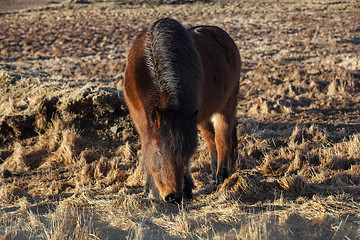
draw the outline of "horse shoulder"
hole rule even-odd
[[[146,131],[148,125],[147,120],[145,108],[146,96],[146,90],[149,89],[149,78],[148,74],[146,70],[146,65],[145,61],[144,52],[145,31],[141,31],[136,37],[130,49],[128,54],[125,72],[124,87],[124,93],[125,99],[129,108],[130,114],[136,126],[140,133]]]

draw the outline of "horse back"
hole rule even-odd
[[[238,91],[240,75],[241,60],[237,46],[229,35],[223,30],[215,26],[199,26],[197,27],[192,27],[188,29],[192,36],[197,50],[200,56],[204,74],[200,92],[199,122],[200,122],[211,117],[212,114],[224,108],[227,101],[233,93],[234,91]]]

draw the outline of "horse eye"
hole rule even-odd
[[[156,152],[161,156],[163,155],[160,150],[160,148],[156,148]]]

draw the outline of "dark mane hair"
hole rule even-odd
[[[197,112],[199,97],[199,93],[202,77],[202,68],[199,56],[189,32],[178,22],[172,19],[166,18],[157,21],[150,26],[146,36],[145,60],[148,68],[149,74],[153,78],[154,86],[153,92],[155,97],[151,104],[158,107],[161,113],[161,124],[158,133],[159,141],[164,143],[161,152],[175,161],[179,158],[189,158],[193,153],[197,144],[197,138],[196,117],[191,116]],[[192,117],[194,121],[189,121]]]
[[[185,161],[182,159],[189,159],[194,152],[197,146],[197,128],[195,120],[191,121],[192,116],[182,114],[180,110],[167,109],[162,111],[161,115],[162,117],[161,122],[161,126],[158,134],[159,140],[163,143],[160,150],[162,154],[176,162],[180,162]]]
[[[153,79],[155,84],[154,92],[157,97],[157,106],[161,108],[176,109],[188,112],[194,112],[198,106],[199,96],[199,92],[202,76],[202,69],[199,55],[194,45],[193,40],[188,31],[178,22],[172,19],[166,18],[157,21],[150,26],[147,32],[145,46],[145,59],[150,75]]]

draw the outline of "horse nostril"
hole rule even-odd
[[[182,198],[180,197],[178,197],[178,198],[174,196],[176,195],[172,193],[170,194],[165,197],[165,201],[168,203],[180,203]]]

